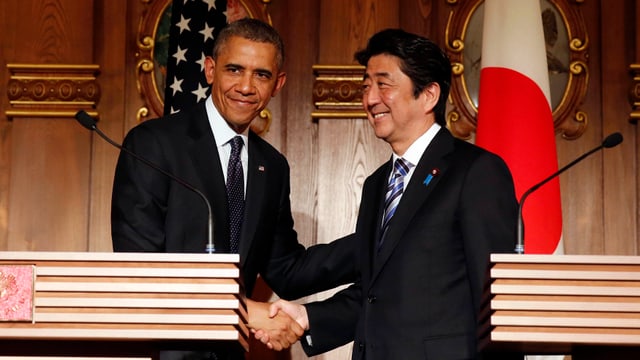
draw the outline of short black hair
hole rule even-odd
[[[216,38],[212,52],[212,57],[216,59],[221,50],[230,38],[236,36],[244,38],[252,41],[271,44],[275,46],[276,50],[276,58],[278,69],[282,69],[285,59],[284,44],[282,39],[278,32],[270,25],[260,20],[251,18],[244,18],[232,22],[226,25],[220,32]]]
[[[440,97],[434,109],[437,123],[446,127],[445,110],[451,84],[451,63],[447,55],[439,46],[429,39],[400,29],[387,29],[374,34],[369,40],[366,48],[355,53],[355,59],[362,65],[366,65],[371,57],[382,54],[394,56],[400,59],[400,70],[411,79],[415,98],[430,84],[436,82],[440,87]]]

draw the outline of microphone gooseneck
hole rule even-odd
[[[519,254],[524,254],[524,230],[523,217],[522,215],[524,202],[529,195],[554,178],[595,152],[604,148],[608,148],[615,147],[623,141],[623,137],[621,133],[617,132],[611,134],[605,138],[601,144],[593,149],[585,153],[549,176],[540,182],[536,184],[523,193],[519,201],[518,210],[517,240],[515,252]]]
[[[209,201],[205,195],[199,190],[184,180],[168,172],[157,165],[122,146],[121,144],[117,143],[104,134],[97,126],[96,121],[87,113],[83,110],[79,110],[75,116],[76,120],[83,126],[88,129],[96,132],[99,136],[112,145],[131,156],[137,160],[145,164],[186,188],[196,193],[203,200],[207,207],[208,213],[208,233],[207,243],[205,248],[205,252],[211,254],[215,252],[215,248],[213,238],[213,231],[214,225],[212,208]]]

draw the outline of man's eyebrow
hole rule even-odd
[[[273,74],[271,70],[258,68],[253,72],[263,74],[269,76],[273,76]]]
[[[367,73],[364,74],[363,79],[364,81],[373,77],[378,78],[384,78],[388,79],[390,78],[390,74],[387,72],[376,72],[378,73],[374,73],[373,76],[372,76]]]
[[[239,64],[232,63],[228,63],[224,65],[225,68],[242,69],[246,68],[245,67]]]
[[[271,70],[262,68],[258,68],[253,71],[253,72],[265,75],[272,77],[273,76],[273,72]],[[239,64],[231,63],[227,63],[226,65],[225,63],[225,68],[229,69],[233,69],[246,70],[246,67],[243,66]]]

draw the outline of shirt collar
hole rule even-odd
[[[225,145],[234,137],[238,135],[242,137],[245,146],[247,145],[248,133],[249,129],[245,130],[242,134],[237,134],[224,119],[217,109],[214,105],[211,95],[206,100],[206,109],[207,115],[217,146],[221,146]]]
[[[408,161],[413,165],[416,166],[421,158],[426,149],[435,136],[441,128],[440,124],[435,123],[430,126],[428,130],[412,143],[402,157],[404,159]],[[393,154],[393,162],[400,156],[394,153]]]

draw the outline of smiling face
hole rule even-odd
[[[207,81],[211,86],[211,93],[214,104],[224,119],[237,133],[241,133],[249,127],[252,121],[267,105],[271,97],[275,96],[285,83],[286,77],[285,73],[279,70],[276,57],[277,53],[275,46],[269,43],[257,42],[237,36],[233,36],[224,44],[215,60],[208,56],[205,61],[205,74]]]
[[[398,57],[386,54],[371,56],[367,64],[363,85],[363,105],[376,136],[384,140],[390,144],[396,154],[403,155],[410,145],[427,130],[435,121],[433,110],[441,93],[437,83],[431,83],[416,97],[411,79],[401,71],[400,61]]]

